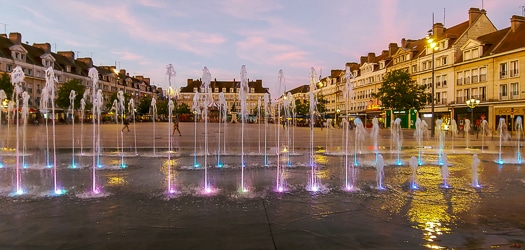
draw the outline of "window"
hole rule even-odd
[[[486,87],[481,87],[479,88],[479,92],[480,98],[478,98],[482,101],[486,101]]]
[[[441,65],[447,65],[447,57],[445,56],[441,58]]]
[[[226,93],[226,88],[222,88],[222,92],[225,93]]]
[[[8,64],[7,66],[6,64],[6,71],[8,72],[12,72],[13,68],[12,70],[12,65]]]
[[[500,99],[508,99],[508,89],[507,84],[501,84],[499,90],[500,88]]]
[[[436,85],[438,88],[441,87],[441,76],[436,76]]]
[[[463,54],[463,59],[464,61],[472,59],[471,58],[471,52],[469,49],[468,51],[464,51]]]
[[[462,90],[457,90],[456,95],[456,99],[457,97],[456,103],[463,103],[463,94]]]
[[[457,85],[462,85],[463,83],[463,72],[458,72],[457,75]]]
[[[217,93],[219,92],[219,88],[214,88],[214,92]]]
[[[441,102],[441,93],[439,92],[434,93],[436,94],[435,102],[436,104],[440,104]]]
[[[471,89],[472,97],[478,99],[479,99],[478,92],[478,88],[473,88]]]
[[[510,64],[510,77],[515,77],[519,76],[519,70],[518,72],[519,66],[518,62],[516,59],[515,61],[511,61]]]
[[[234,88],[230,88],[230,93],[234,93]]]
[[[479,58],[479,50],[478,48],[474,48],[473,50],[472,48],[472,58]]]
[[[507,78],[508,74],[508,67],[507,63],[501,63],[499,69],[500,67],[500,79],[502,79]]]
[[[442,104],[447,104],[447,92],[445,91],[443,92],[441,92],[441,98]]]
[[[447,86],[447,75],[443,75],[442,78],[442,86],[445,87]]]
[[[465,73],[464,78],[465,76],[465,84],[470,84],[471,82],[471,74],[470,70],[468,70],[463,73]]]
[[[511,96],[514,98],[519,98],[519,83],[511,83]]]
[[[476,83],[479,82],[479,69],[473,69],[472,72],[472,83]]]
[[[487,80],[487,75],[486,77],[487,72],[487,68],[486,67],[482,67],[478,70],[480,70],[480,77],[479,81],[482,82],[488,81]]]
[[[198,88],[196,87],[194,87],[193,90],[194,93],[198,92]]]
[[[465,99],[466,100],[471,98],[470,91],[470,89],[464,89],[463,92],[464,94],[463,95]]]

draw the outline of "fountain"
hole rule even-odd
[[[203,71],[201,88],[203,95],[204,102],[203,103],[203,107],[204,129],[204,191],[208,193],[211,192],[210,186],[208,180],[208,165],[207,161],[208,155],[208,117],[209,95],[210,95],[209,90],[211,79],[211,74],[207,67],[204,67]]]
[[[63,190],[59,189],[57,183],[57,164],[56,145],[55,134],[56,136],[55,125],[55,107],[54,103],[55,97],[55,83],[59,81],[56,79],[53,68],[49,67],[45,72],[45,80],[46,78],[45,90],[48,91],[49,96],[45,96],[51,101],[52,119],[52,130],[53,152],[53,172],[54,186],[54,190],[55,194],[62,194]]]
[[[359,166],[360,165],[358,161],[358,154],[361,154],[362,152],[363,143],[366,137],[367,133],[362,122],[360,118],[356,117],[354,120],[355,130],[355,136],[354,141],[355,139],[354,154],[354,161],[353,165],[355,166]]]
[[[401,159],[402,141],[402,135],[401,120],[400,118],[396,118],[393,123],[392,130],[391,130],[393,134],[392,135],[392,139],[397,146],[396,155],[397,153],[396,165],[401,165],[403,164]]]
[[[264,165],[265,167],[269,166],[268,158],[267,153],[267,140],[268,134],[267,136],[268,121],[269,109],[270,111],[269,102],[269,97],[268,93],[264,93],[263,99],[264,101]]]
[[[422,123],[422,121],[419,117],[416,119],[414,137],[416,138],[418,145],[418,164],[421,165],[423,164],[422,158],[423,140],[424,133]]]
[[[488,126],[488,122],[484,119],[482,119],[481,123],[482,141],[482,152],[484,152],[485,145],[485,138],[490,132],[490,130]]]
[[[417,168],[419,164],[419,160],[414,156],[412,156],[410,160],[409,164],[412,170],[411,180],[410,184],[410,188],[414,190],[419,188],[417,182]]]
[[[470,135],[471,125],[471,121],[469,119],[465,119],[464,122],[464,134],[466,134],[466,148],[469,148],[470,142]]]
[[[197,128],[198,116],[201,112],[200,103],[199,104],[200,98],[199,93],[197,90],[194,95],[192,109],[194,116],[194,158],[193,167],[197,168],[201,166],[197,163]]]
[[[480,161],[477,154],[474,154],[472,158],[472,164],[471,168],[472,172],[472,181],[471,186],[475,188],[479,188],[482,186],[479,184],[478,177],[478,169],[480,162]]]
[[[502,150],[503,142],[508,140],[510,137],[510,135],[507,129],[507,125],[505,119],[506,118],[500,118],[498,127],[499,139],[499,147],[497,163],[499,164],[503,164],[505,163],[502,157]]]
[[[2,89],[0,89],[0,104],[3,103],[4,100],[8,98],[7,97],[4,90]],[[4,156],[0,155],[0,168],[3,168],[3,157]],[[0,110],[0,132],[2,128],[2,113]],[[3,140],[1,145],[0,143],[0,149],[5,148],[4,142]],[[7,142],[7,139],[6,140]]]
[[[278,125],[277,128],[277,147],[276,154],[277,158],[276,165],[276,191],[279,192],[283,192],[285,189],[285,171],[283,166],[281,166],[280,158],[281,152],[280,131],[280,127],[282,127],[278,124],[280,123],[281,110],[280,102],[277,107],[277,121],[276,119]],[[284,93],[285,85],[285,80],[284,75],[282,70],[279,70],[278,75],[278,81],[279,79],[278,88],[279,94]]]
[[[130,118],[133,122],[133,128],[134,146],[134,151],[135,155],[138,155],[137,148],[137,142],[136,129],[136,125],[135,108],[134,99],[132,98],[131,97],[128,103],[128,111],[131,117]]]
[[[519,165],[520,164],[522,163],[521,146],[521,135],[523,132],[523,127],[521,115],[516,118],[515,125],[516,136],[517,144],[516,161]]]
[[[151,101],[150,108],[150,112],[153,125],[152,144],[153,142],[153,155],[156,156],[156,128],[157,112],[156,99],[153,97]]]
[[[446,189],[451,187],[448,184],[449,173],[448,164],[449,166],[447,154],[445,153],[443,153],[442,158],[441,171],[443,182],[443,183],[441,186],[441,187]]]
[[[452,138],[451,140],[451,144],[452,152],[455,153],[454,146],[454,144],[455,138],[458,132],[458,129],[457,124],[455,119],[452,119],[450,129]]]
[[[438,163],[439,165],[443,164],[442,156],[445,143],[445,132],[442,128],[442,123],[443,123],[442,119],[437,119],[435,123],[436,123],[435,128],[435,134],[437,135],[438,139],[438,147],[437,145],[438,152],[437,150],[438,158]]]
[[[246,164],[244,157],[244,134],[246,119],[248,115],[248,111],[247,102],[246,102],[249,89],[246,69],[245,65],[242,65],[240,74],[241,80],[239,94],[239,98],[241,106],[241,127],[242,125],[241,132],[241,192],[245,192],[249,191],[245,188],[244,175]]]
[[[19,107],[19,96],[22,92],[21,84],[23,83],[25,75],[24,74],[21,67],[17,65],[11,74],[11,82],[14,86],[13,99],[13,103],[16,103],[15,109],[17,112],[15,119],[16,119],[16,165],[16,194],[19,195],[23,194],[21,174],[20,165],[20,159],[19,136],[19,117],[18,113]]]
[[[221,157],[221,123],[223,123],[224,129],[224,133],[226,133],[227,115],[226,113],[227,109],[227,103],[223,92],[219,92],[219,116],[218,133],[218,137],[217,158],[217,164],[216,166],[220,168],[224,166],[223,165],[220,158]],[[224,139],[223,141],[224,145],[224,149],[222,152],[225,152],[226,148],[226,139],[224,135]]]
[[[373,141],[373,148],[376,155],[376,160],[379,153],[378,144],[379,127],[378,118],[376,117],[374,117],[372,121],[372,128],[370,134],[371,137]]]
[[[100,190],[96,182],[96,170],[99,166],[100,160],[100,124],[102,108],[102,92],[96,88],[99,78],[98,71],[94,68],[90,68],[88,74],[92,81],[92,88],[91,86],[92,94],[92,125],[93,123],[92,130],[92,190],[91,190],[94,195],[100,194]]]
[[[320,186],[319,182],[321,182],[317,176],[316,171],[316,165],[314,155],[314,124],[315,116],[317,109],[317,101],[314,94],[314,91],[316,87],[316,71],[312,66],[310,75],[311,79],[310,78],[309,101],[310,125],[310,151],[309,162],[311,171],[308,186],[308,190],[315,192],[319,190]]]
[[[75,90],[71,90],[69,97],[70,102],[69,111],[69,112],[72,116],[72,159],[71,168],[76,168],[75,159],[75,132],[74,134],[75,128],[75,124],[74,119],[75,121],[74,114],[74,103],[76,96],[76,92]]]
[[[381,190],[385,189],[382,182],[384,178],[384,171],[385,163],[382,155],[381,154],[377,154],[377,159],[375,163],[376,173],[376,177],[377,189]]]

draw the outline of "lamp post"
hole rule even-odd
[[[438,43],[434,42],[434,39],[427,36],[427,42],[432,51],[432,57],[431,61],[432,71],[431,92],[431,101],[432,99],[431,108],[431,137],[434,137],[435,133],[435,103],[434,99],[435,93],[435,87],[434,83],[435,75],[435,68],[434,64],[435,56],[435,50],[437,50],[437,44]]]
[[[339,128],[338,118],[338,114],[339,115],[341,110],[338,108],[336,110],[335,122],[337,126],[338,125]]]
[[[471,123],[472,125],[474,121],[473,117],[473,113],[474,109],[475,108],[479,105],[480,101],[479,99],[471,98],[472,99],[466,100],[466,104],[468,108],[469,106],[471,113]],[[473,131],[471,130],[472,132],[470,133],[473,133]]]

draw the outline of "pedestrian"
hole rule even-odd
[[[179,120],[178,116],[175,116],[174,123],[173,121],[173,126],[172,137],[175,133],[176,130],[179,134],[180,137],[181,135],[181,133],[179,129]]]
[[[129,119],[127,118],[125,118],[123,122],[124,124],[124,126],[121,131],[123,132],[125,130],[123,129],[127,129],[128,132],[130,132],[129,127]]]

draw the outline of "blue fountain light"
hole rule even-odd
[[[104,167],[100,164],[96,167],[100,168]]]
[[[3,163],[0,163],[0,168],[3,168],[4,167]]]
[[[223,163],[218,163],[217,166],[219,168],[223,168],[224,167]]]
[[[54,193],[57,195],[62,195],[66,193],[66,190],[60,189],[55,189]]]
[[[120,167],[123,169],[127,168],[127,165],[123,163],[123,165],[122,163]]]
[[[411,189],[414,190],[418,190],[419,188],[415,183],[411,185]]]
[[[23,168],[26,169],[28,168],[28,165],[27,164],[23,164]]]
[[[196,163],[194,165],[195,168],[200,168],[200,164]]]
[[[399,166],[401,166],[403,164],[401,160],[398,159],[397,164]]]
[[[16,195],[20,195],[24,194],[24,191],[22,189],[18,189],[20,190],[17,190]]]

